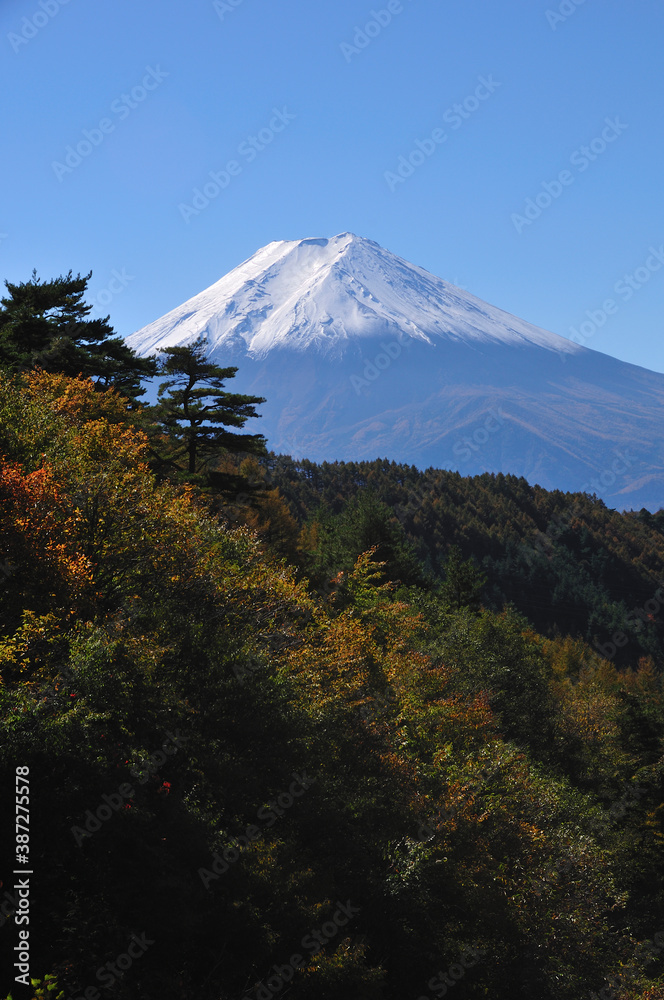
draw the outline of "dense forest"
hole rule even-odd
[[[0,943],[8,958],[28,925],[32,987],[26,990],[7,972],[2,997],[169,1000],[432,1000],[436,997],[551,1000],[664,999],[664,789],[661,608],[664,604],[662,514],[612,512],[594,497],[549,493],[515,478],[422,471],[385,462],[317,465],[267,453],[260,436],[239,433],[258,401],[223,390],[235,371],[207,365],[196,347],[161,362],[167,385],[155,406],[140,405],[140,372],[123,354],[117,382],[104,334],[86,371],[73,375],[60,361],[72,354],[56,312],[47,313],[37,356],[19,350],[12,301],[5,299],[0,330],[0,756],[7,844],[12,844],[15,777],[30,786],[30,924],[15,886],[13,853],[3,854]],[[12,290],[13,299],[45,293],[35,280]]]
[[[664,596],[664,512],[619,513],[606,507],[601,500],[587,495],[545,491],[521,478],[499,474],[463,478],[457,473],[432,469],[423,472],[391,462],[315,464],[272,455],[264,463],[263,477],[279,489],[299,525],[306,528],[299,546],[309,553],[303,564],[310,575],[350,567],[352,558],[374,544],[382,548],[392,579],[433,583],[445,578],[450,551],[456,548],[467,558],[472,558],[487,577],[482,599],[495,611],[512,602],[540,632],[578,635],[592,643],[603,656],[625,665],[636,664],[639,654],[652,656],[659,666],[664,666],[664,616],[659,616]]]

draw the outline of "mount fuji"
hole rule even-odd
[[[129,337],[127,343],[141,355],[204,338],[210,359],[239,369],[230,389],[264,396],[268,401],[258,408],[263,418],[247,431],[264,433],[272,450],[318,461],[388,459],[418,466],[454,469],[465,475],[496,471],[519,475],[546,488],[596,493],[611,507],[658,510],[664,503],[664,375],[614,359],[520,320],[387,251],[372,241],[347,233],[331,238],[271,242],[207,289]]]

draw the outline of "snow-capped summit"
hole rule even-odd
[[[140,355],[206,338],[209,356],[220,365],[239,368],[232,389],[266,397],[252,431],[264,433],[272,450],[318,461],[386,458],[419,466],[457,469],[463,474],[502,472],[520,475],[547,488],[596,493],[613,506],[657,509],[664,504],[664,376],[582,347],[506,313],[389,252],[370,240],[346,232],[335,237],[272,242],[204,291],[128,338],[128,342]]]
[[[215,356],[231,348],[246,351],[252,358],[262,358],[276,348],[308,350],[313,347],[323,354],[342,355],[351,340],[399,335],[433,345],[440,338],[534,346],[571,354],[581,350],[576,344],[522,321],[482,301],[388,251],[368,239],[344,233],[330,239],[320,238],[271,242],[204,291],[131,336],[127,343],[141,355],[162,347],[189,343],[202,335],[208,340],[210,353]]]

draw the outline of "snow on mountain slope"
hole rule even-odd
[[[334,238],[271,242],[212,286],[128,338],[129,345],[143,355],[205,337],[209,356],[219,364],[239,366],[231,389],[267,397],[249,431],[264,433],[272,450],[318,461],[388,459],[420,466],[455,469],[466,475],[488,472],[513,473],[550,489],[598,493],[610,506],[658,509],[664,502],[664,376],[571,343],[488,304],[392,254],[374,242],[345,233]]]
[[[400,334],[430,344],[439,338],[538,346],[572,355],[582,349],[567,340],[513,317],[394,255],[372,241],[347,233],[328,239],[272,242],[210,287],[128,338],[129,345],[142,355],[156,348],[188,343],[203,335],[208,339],[211,354],[242,346],[251,357],[262,358],[275,348],[308,350],[313,347],[322,353],[342,354],[351,340]]]

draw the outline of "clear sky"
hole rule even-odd
[[[2,117],[0,277],[25,281],[35,266],[42,278],[93,269],[90,296],[125,336],[199,292],[269,241],[356,232],[522,318],[577,341],[634,363],[664,372],[663,7],[661,0],[366,0],[66,0],[3,0],[0,4],[0,78]]]

